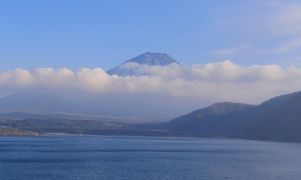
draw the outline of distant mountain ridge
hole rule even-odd
[[[137,75],[137,74],[134,69],[129,68],[125,68],[124,66],[129,63],[136,63],[140,65],[144,65],[155,66],[155,65],[160,66],[164,66],[172,64],[180,64],[177,60],[173,58],[169,55],[165,53],[150,52],[146,52],[138,56],[126,61],[120,65],[119,65],[108,71],[106,72],[111,75],[115,74],[121,76],[133,75]]]
[[[160,124],[157,128],[177,133],[188,135],[207,137],[224,137],[239,138],[264,140],[283,141],[296,141],[301,142],[301,92],[296,92],[290,94],[279,96],[266,101],[259,105],[249,105],[237,103],[218,103],[208,107],[193,112],[177,118],[167,123]]]
[[[73,102],[56,95],[45,94],[29,92],[21,92],[23,93],[19,93],[10,95],[0,98],[0,112],[8,112],[19,111],[24,112],[43,113],[64,112],[75,112],[82,109],[83,107]]]
[[[204,113],[204,111],[208,113],[214,114],[216,115],[220,115],[234,112],[238,111],[251,107],[253,107],[253,105],[245,104],[241,103],[225,102],[218,102],[220,103],[215,103],[212,105],[206,108],[199,110],[198,110],[193,113]]]

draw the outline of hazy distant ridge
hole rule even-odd
[[[161,124],[161,128],[176,132],[198,136],[215,137],[225,137],[242,138],[266,140],[293,141],[301,141],[301,92],[297,92],[295,93],[289,94],[273,98],[261,104],[256,106],[237,103],[218,103],[203,109],[198,110],[183,116],[176,118],[168,123]]]

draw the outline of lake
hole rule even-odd
[[[7,180],[120,180],[214,180],[243,180],[299,180],[301,176],[301,145],[292,143],[281,143],[225,139],[170,138],[154,137],[79,136],[43,136],[39,137],[0,137],[0,180]]]

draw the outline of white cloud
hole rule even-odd
[[[0,84],[3,84],[8,87],[12,86],[13,87],[24,87],[32,85],[34,82],[34,78],[32,74],[32,73],[27,70],[22,69],[18,68],[12,71],[8,71],[0,73]]]
[[[202,79],[206,79],[210,81],[220,81],[235,80],[239,78],[243,72],[242,73],[243,69],[241,67],[236,64],[235,64],[229,60],[226,60],[226,61],[215,63],[201,64],[193,65],[191,70],[192,74]]]
[[[229,100],[250,103],[257,103],[272,96],[301,89],[301,69],[294,67],[284,68],[278,65],[255,65],[244,67],[238,65],[227,59],[226,61],[206,64],[197,64],[190,66],[172,65],[160,67],[161,66],[134,65],[134,68],[143,74],[149,75],[123,77],[114,75],[110,76],[105,71],[100,68],[83,68],[76,71],[66,68],[59,69],[47,68],[38,68],[33,70],[17,69],[12,71],[0,72],[0,92],[9,90],[13,92],[31,89],[45,91],[79,92],[90,94],[124,94],[125,97],[129,94],[157,94],[175,98],[195,98],[195,100],[205,99],[209,102]]]
[[[105,71],[100,68],[91,69],[87,68],[83,68],[75,73],[74,82],[75,85],[79,86],[79,87],[87,90],[98,91],[102,91],[107,87],[108,87],[112,78],[112,77],[108,75]]]

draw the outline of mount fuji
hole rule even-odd
[[[165,53],[147,52],[138,56],[126,61],[120,65],[117,66],[107,71],[108,74],[113,75],[125,76],[142,75],[138,73],[137,72],[137,68],[136,70],[137,65],[159,66],[164,66],[172,64],[180,64],[177,60],[173,58],[169,55]]]

